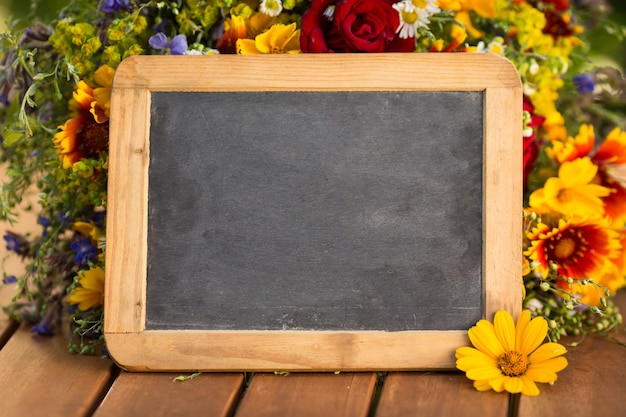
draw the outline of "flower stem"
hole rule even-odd
[[[507,416],[510,417],[517,417],[519,408],[519,404],[520,394],[518,393],[510,393],[509,404],[508,412]]]

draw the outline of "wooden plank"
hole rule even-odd
[[[1,415],[8,417],[19,417],[23,416],[36,417],[76,417],[89,415],[94,408],[94,404],[104,395],[116,370],[110,360],[92,356],[78,356],[68,353],[67,348],[68,336],[60,334],[54,337],[36,337],[31,334],[29,326],[21,326],[0,352],[0,393]]]
[[[624,397],[626,382],[626,347],[619,344],[609,338],[594,335],[586,337],[577,347],[568,347],[568,352],[566,356],[569,362],[568,367],[559,373],[559,379],[552,385],[540,384],[541,395],[534,397],[521,396],[518,417],[528,417],[556,415],[591,415],[620,417],[626,415],[626,404]],[[626,310],[626,291],[622,291],[616,298],[616,303],[621,306],[622,315]],[[623,326],[614,336],[626,344],[626,331]],[[568,337],[560,342],[566,345],[578,339]]]
[[[442,417],[447,416],[480,416],[485,417],[492,416],[503,417],[507,413],[509,401],[509,395],[505,393],[487,392],[479,392],[474,389],[472,383],[462,373],[425,373],[421,372],[399,373],[389,373],[384,382],[380,400],[376,412],[376,417],[401,417],[417,415]]]
[[[16,322],[9,320],[9,319],[4,312],[0,311],[0,350],[4,346],[13,333],[19,326]],[[16,291],[16,285],[13,284],[9,285],[4,285],[0,286],[0,308],[8,305],[10,302]]]
[[[368,414],[375,390],[377,378],[376,373],[342,373],[338,374],[324,373],[278,375],[263,373],[254,375],[237,412],[235,417],[279,417],[288,416],[311,417],[329,417],[333,416],[350,417],[364,417]]]
[[[132,373],[122,372],[116,380],[93,417],[144,416],[158,417],[162,416],[166,417],[179,415],[215,417],[225,417],[232,414],[243,389],[243,374],[202,374],[191,380],[181,381],[173,381],[178,374],[166,373]]]

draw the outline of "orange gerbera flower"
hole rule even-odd
[[[530,248],[524,253],[530,260],[539,264],[538,270],[547,277],[551,264],[555,265],[559,274],[564,277],[581,278],[587,278],[600,271],[604,264],[617,256],[621,247],[617,233],[609,228],[606,221],[576,220],[567,220],[560,218],[556,227],[545,223],[540,223],[526,235],[530,242]]]
[[[60,131],[54,135],[53,142],[63,166],[66,170],[71,167],[82,158],[89,157],[95,157],[108,150],[108,119],[110,95],[110,88],[114,70],[106,65],[100,67],[95,73],[96,80],[100,83],[102,87],[93,88],[83,80],[78,82],[69,105],[74,117],[70,119],[63,125],[59,126]]]

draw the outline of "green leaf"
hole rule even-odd
[[[4,135],[3,145],[6,147],[10,147],[16,143],[24,137],[23,133],[22,132],[18,132],[12,131],[14,132],[9,132],[4,134],[3,137]]]

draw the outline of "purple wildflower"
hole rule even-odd
[[[3,278],[2,283],[5,284],[12,284],[17,282],[18,280],[16,276],[14,275],[7,275]]]
[[[98,255],[96,246],[91,245],[89,238],[82,238],[71,243],[70,248],[73,251],[77,253],[73,260],[78,263],[82,265],[87,265],[91,262],[96,261]]]
[[[129,6],[130,0],[105,0],[102,9],[104,12],[109,13],[120,10],[122,8],[126,8]]]
[[[9,232],[3,236],[6,243],[6,250],[10,252],[14,252],[20,255],[22,248],[23,240],[16,234]]]
[[[45,322],[42,321],[42,322],[36,325],[31,329],[31,333],[41,336],[50,336],[54,335],[54,333],[51,328],[49,323]]]
[[[593,78],[590,74],[586,73],[584,74],[580,74],[573,77],[573,82],[576,87],[579,94],[592,94],[595,88],[595,83]]]
[[[188,46],[187,41],[185,36],[180,34],[175,36],[170,42],[166,35],[162,32],[159,32],[151,37],[148,42],[151,47],[158,50],[163,50],[170,49],[170,53],[173,55],[184,55],[187,51]]]
[[[181,34],[175,36],[172,40],[170,44],[170,47],[172,55],[184,55],[187,50],[188,46],[187,41],[185,36]]]

